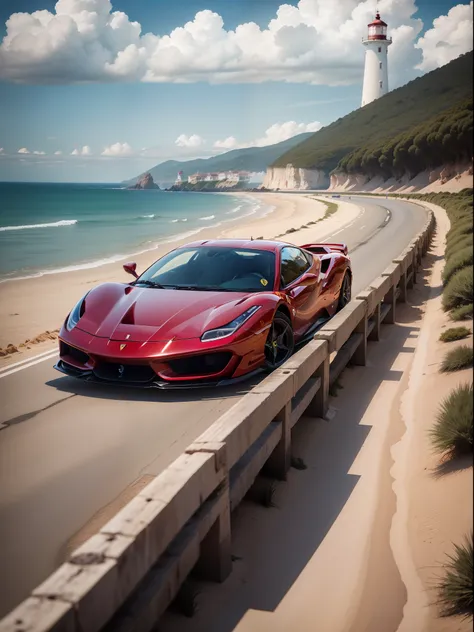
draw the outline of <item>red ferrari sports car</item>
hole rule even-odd
[[[352,277],[350,261],[345,244],[310,244],[300,247],[277,241],[251,240],[215,240],[194,242],[171,251],[138,276],[135,263],[124,264],[124,270],[135,278],[131,283],[105,283],[89,291],[75,306],[67,317],[60,332],[60,358],[55,368],[68,375],[97,382],[161,388],[219,385],[248,376],[258,370],[270,371],[281,366],[292,354],[296,346],[310,338],[321,324],[350,301]]]

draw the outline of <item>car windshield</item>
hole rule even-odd
[[[141,275],[134,284],[142,284],[151,287],[209,291],[255,292],[274,289],[275,255],[271,251],[248,249],[239,249],[228,247],[211,247],[203,246],[196,248],[180,248],[168,254],[157,262]]]

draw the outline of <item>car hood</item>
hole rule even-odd
[[[225,325],[255,304],[259,304],[258,295],[251,293],[162,289],[154,288],[142,288],[111,283],[100,286],[89,293],[85,299],[85,312],[77,326],[87,333],[112,340],[124,340],[139,342],[197,338],[209,329]]]

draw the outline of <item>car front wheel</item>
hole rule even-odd
[[[265,369],[269,372],[279,368],[292,354],[294,350],[294,335],[290,319],[284,313],[277,312],[274,317],[270,329],[265,346]]]
[[[346,273],[343,280],[340,291],[339,296],[337,310],[338,311],[342,310],[351,300],[351,294],[352,286],[350,274]]]

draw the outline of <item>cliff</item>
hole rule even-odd
[[[473,187],[474,182],[472,161],[469,163],[449,164],[430,170],[425,170],[412,177],[407,173],[398,179],[394,177],[386,178],[380,176],[370,177],[362,173],[353,173],[349,174],[339,171],[334,172],[331,176],[329,190],[344,192],[405,193],[454,192]]]
[[[142,190],[149,189],[160,190],[160,188],[156,183],[155,185],[152,175],[149,173],[142,175],[136,183],[132,185],[127,187],[128,189],[133,190]]]
[[[290,164],[285,167],[272,167],[268,168],[261,188],[270,189],[298,189],[302,190],[311,189],[326,189],[329,183],[329,176],[322,170],[297,168]]]

